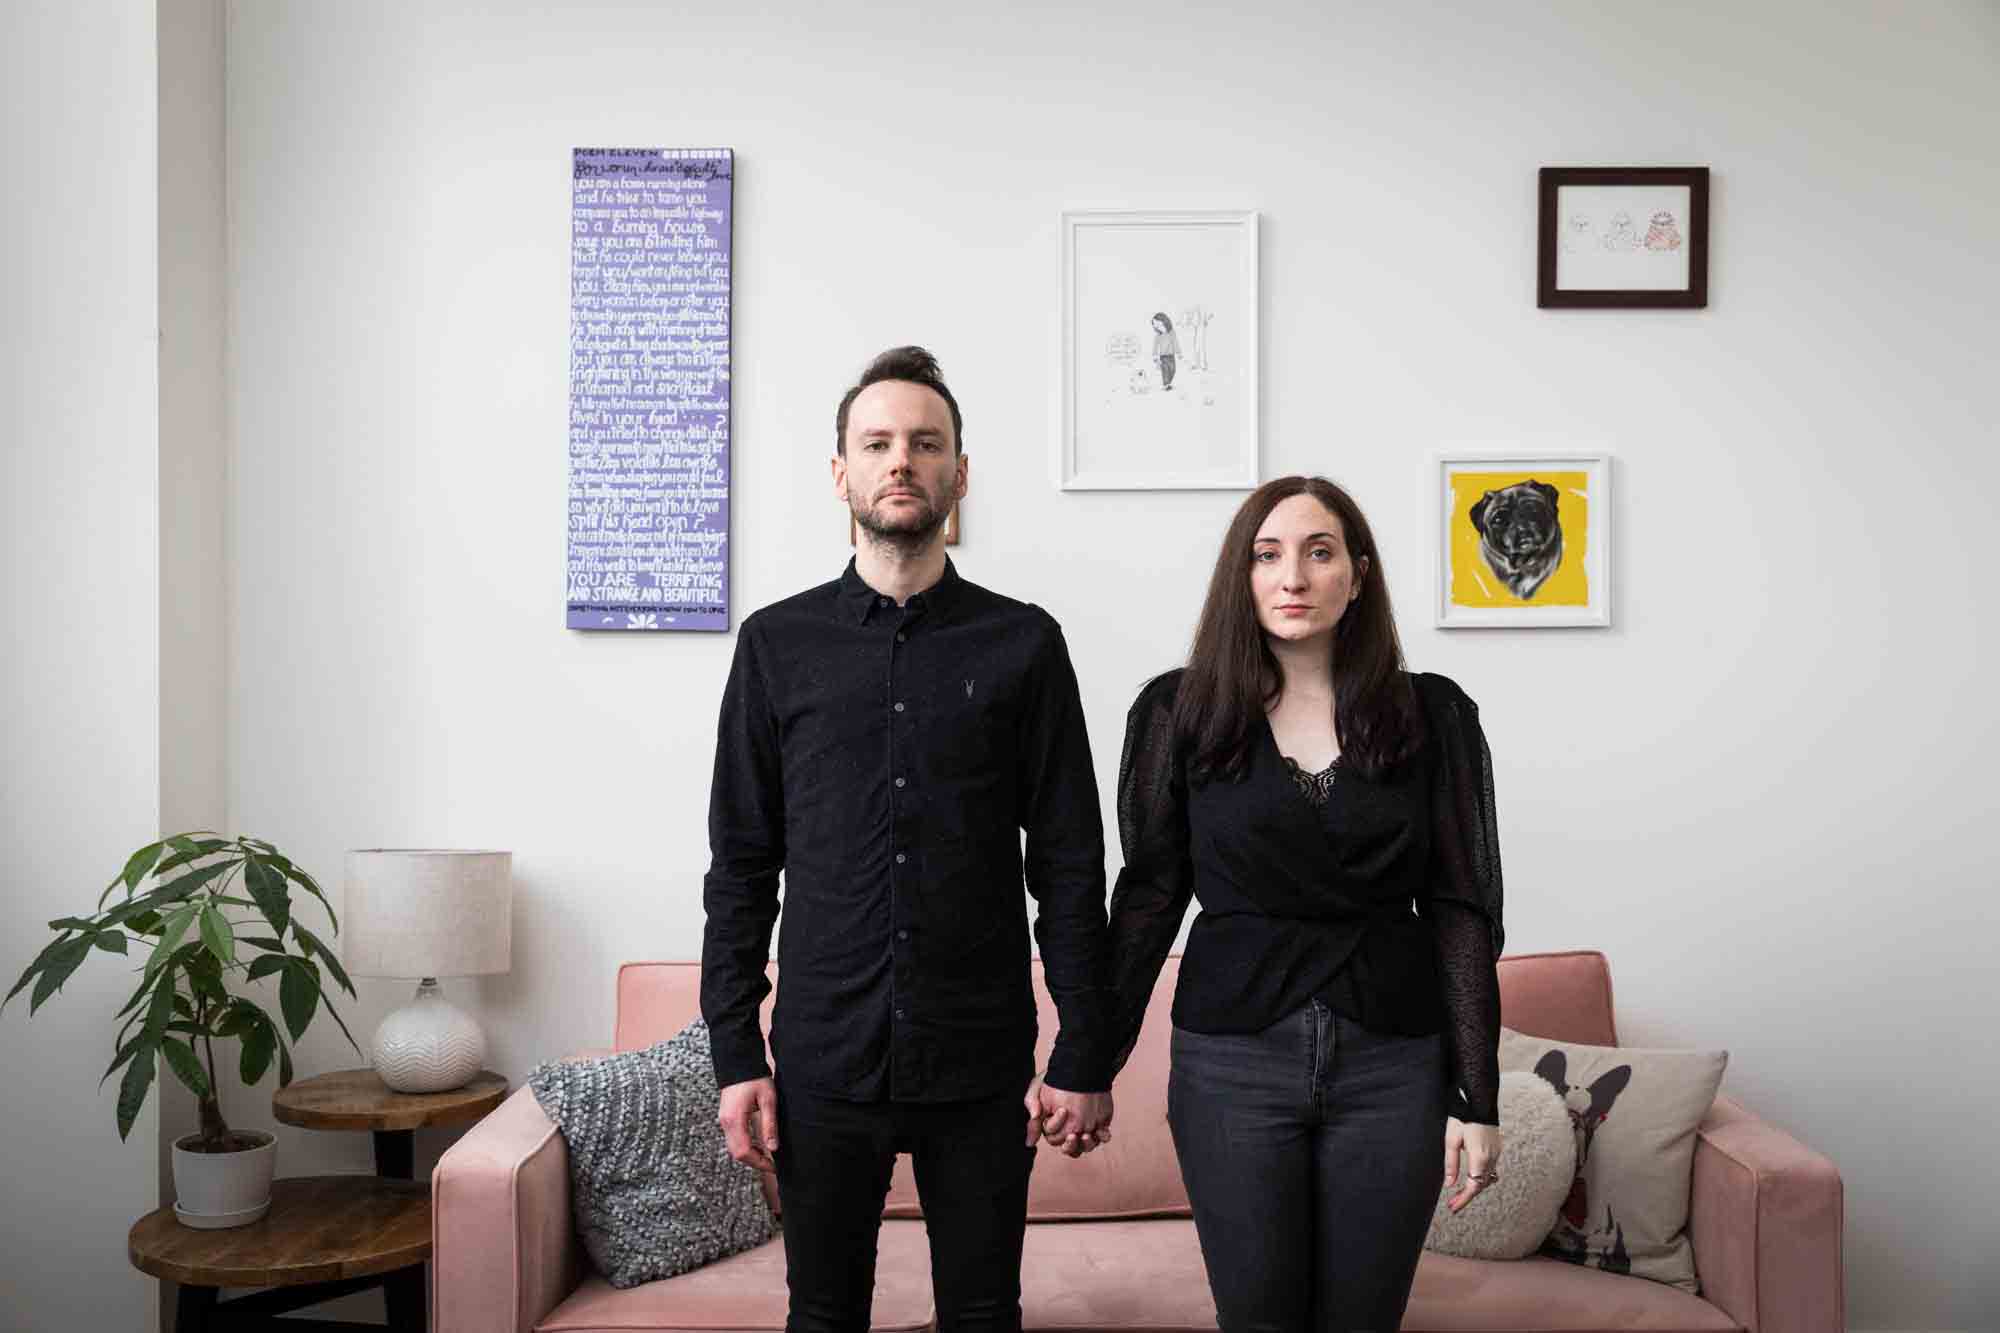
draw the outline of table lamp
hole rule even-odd
[[[438,977],[505,973],[511,964],[511,852],[419,849],[352,850],[346,856],[344,921],[338,937],[346,970],[360,976],[421,979],[411,1002],[384,1018],[372,1040],[373,1065],[387,1087],[405,1093],[437,1092],[461,1087],[483,1068],[486,1052],[485,1036],[474,1018],[445,999]]]

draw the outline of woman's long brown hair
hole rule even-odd
[[[1381,558],[1365,516],[1345,490],[1320,477],[1290,476],[1266,483],[1244,500],[1228,528],[1212,576],[1176,702],[1175,731],[1194,781],[1241,777],[1255,731],[1282,692],[1284,678],[1258,618],[1250,581],[1255,536],[1276,505],[1295,495],[1310,494],[1339,519],[1350,559],[1367,561],[1358,596],[1337,621],[1331,646],[1336,730],[1344,766],[1374,780],[1414,753],[1421,740],[1421,721],[1412,686],[1406,673]]]

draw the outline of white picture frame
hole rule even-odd
[[[1474,628],[1608,627],[1612,624],[1613,468],[1610,453],[1483,450],[1450,450],[1432,454],[1436,626],[1447,629]],[[1557,540],[1552,547],[1549,529],[1552,516]]]
[[[1061,490],[1250,490],[1259,485],[1259,294],[1258,213],[1253,210],[1114,211],[1073,209],[1062,214],[1062,270],[1057,477]]]

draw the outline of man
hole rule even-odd
[[[1105,931],[1103,848],[1097,794],[1077,686],[1060,629],[1047,613],[962,580],[943,551],[943,524],[969,479],[959,408],[930,353],[908,346],[879,355],[838,405],[832,481],[859,527],[857,554],[840,578],[765,608],[744,622],[722,705],[711,804],[702,990],[731,1156],[778,1177],[791,1299],[787,1330],[866,1330],[870,1319],[879,1220],[896,1153],[910,1152],[929,1234],[939,1329],[1020,1329],[1019,1280],[1028,1181],[1039,1136],[1076,1155],[1108,1139],[1112,1111],[1098,981]],[[1060,1030],[1045,1075],[1038,1079],[1023,871]],[[786,881],[770,1077],[759,1018],[781,869]]]

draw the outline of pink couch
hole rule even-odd
[[[1726,1098],[1718,1098],[1702,1126],[1693,1166],[1691,1231],[1704,1296],[1544,1258],[1498,1263],[1424,1254],[1403,1329],[1432,1331],[1748,1330],[1752,1333],[1822,1333],[1843,1328],[1842,1183],[1833,1163]],[[600,1330],[778,1330],[785,1324],[786,1292],[781,1240],[679,1277],[619,1292],[590,1270],[573,1230],[565,1143],[524,1086],[455,1144],[433,1170],[435,1333],[596,1333]],[[1111,1145],[1075,1162],[1046,1149],[1032,1178],[1023,1280],[1024,1327],[1031,1330],[1213,1330],[1214,1308],[1164,1116],[1170,1001],[1179,959],[1168,961],[1137,1049],[1117,1085],[1117,1134]],[[1509,957],[1499,964],[1505,1021],[1520,1031],[1583,1043],[1615,1044],[1609,972],[1601,953],[1576,952]],[[882,1227],[874,1316],[878,1330],[927,1330],[933,1323],[926,1239],[906,1158],[898,1164]],[[636,1050],[673,1034],[698,1013],[696,964],[628,964],[619,971],[615,1049]],[[1057,1025],[1036,965],[1044,1055]]]

